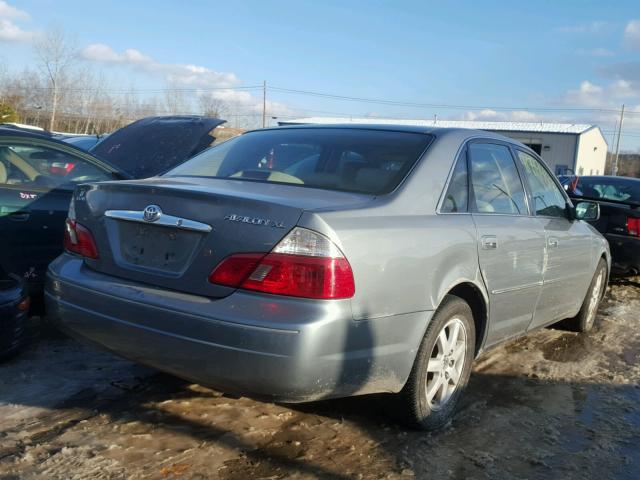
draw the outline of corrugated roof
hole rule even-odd
[[[594,127],[594,125],[586,124],[553,123],[541,122],[507,122],[473,121],[435,120],[422,120],[367,118],[314,117],[278,121],[279,125],[312,124],[373,124],[404,125],[449,128],[463,128],[496,131],[551,133],[580,134]]]

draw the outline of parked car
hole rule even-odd
[[[215,388],[293,402],[380,392],[397,392],[411,421],[421,428],[439,428],[450,418],[469,378],[473,359],[487,348],[567,318],[578,331],[590,330],[606,286],[611,261],[606,240],[582,219],[598,217],[597,205],[582,201],[575,208],[554,176],[534,152],[513,140],[492,133],[467,130],[388,126],[304,126],[257,130],[215,146],[161,176],[140,181],[106,182],[77,187],[67,223],[66,252],[50,265],[46,285],[47,308],[59,328],[136,361]]]
[[[0,361],[5,360],[18,352],[24,341],[26,333],[26,322],[30,300],[27,294],[23,283],[20,278],[14,275],[7,275],[0,267]]]
[[[631,274],[635,275],[640,274],[640,179],[627,177],[607,176],[574,176],[566,180],[566,188],[570,197],[579,200],[586,199],[597,202],[600,206],[601,214],[599,219],[591,222],[594,227],[604,235],[610,245],[613,261],[612,268],[614,272],[622,275]]]
[[[42,302],[42,289],[47,265],[62,252],[64,227],[70,200],[74,187],[82,182],[139,178],[160,173],[178,164],[207,147],[214,139],[209,133],[224,120],[200,117],[154,117],[136,122],[117,131],[101,142],[89,153],[54,138],[51,134],[10,126],[0,126],[0,240],[0,266],[9,273],[13,273],[25,279],[37,310]]]

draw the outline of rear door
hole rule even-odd
[[[107,166],[95,161],[88,155],[77,155],[75,149],[42,139],[34,139],[30,137],[1,137],[0,142],[0,230],[0,265],[8,272],[16,274],[25,279],[32,287],[42,283],[47,265],[62,252],[64,222],[73,190],[78,183],[113,179],[113,174]]]
[[[545,249],[542,292],[531,328],[542,326],[575,314],[583,299],[594,272],[590,271],[593,263],[591,256],[591,240],[592,232],[584,222],[572,221],[569,216],[568,199],[563,190],[543,162],[526,151],[518,149],[516,153],[523,170],[532,208],[539,224],[545,234]]]
[[[468,145],[468,157],[470,176],[471,206],[473,219],[476,224],[480,267],[490,298],[490,324],[486,344],[492,344],[524,332],[531,321],[541,288],[544,244],[544,232],[536,218],[530,215],[526,194],[511,150],[507,144],[492,140],[474,141]]]

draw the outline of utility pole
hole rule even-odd
[[[612,175],[617,177],[618,169],[618,165],[619,149],[620,143],[621,133],[623,126],[624,114],[625,110],[625,106],[623,103],[621,110],[621,114],[620,116],[618,132],[616,144],[615,155],[612,167]]]
[[[262,128],[266,128],[266,81],[264,81],[263,84],[263,99],[262,118]]]

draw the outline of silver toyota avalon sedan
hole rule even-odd
[[[164,175],[144,180],[87,184],[76,188],[66,224],[65,252],[49,266],[46,291],[48,313],[62,329],[130,359],[218,389],[287,402],[296,402],[380,392],[396,392],[410,423],[432,430],[448,422],[468,381],[474,358],[490,347],[565,319],[578,331],[590,330],[608,281],[610,257],[607,241],[584,220],[598,218],[598,205],[586,202],[573,205],[554,176],[534,152],[510,138],[474,130],[379,126],[278,127],[250,132],[207,150]]]

